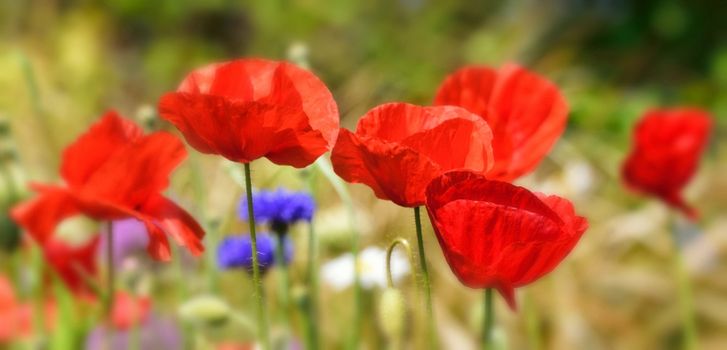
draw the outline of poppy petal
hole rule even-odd
[[[490,179],[506,181],[511,181],[532,171],[552,147],[565,129],[567,118],[568,108],[563,97],[554,85],[539,76],[513,64],[509,64],[497,71],[483,66],[468,66],[457,71],[445,79],[439,89],[435,98],[435,105],[454,105],[463,107],[485,119],[492,129],[494,134],[493,145],[495,162],[493,167],[487,174]]]
[[[80,212],[76,202],[71,194],[65,188],[37,185],[31,185],[38,192],[37,196],[15,206],[11,211],[11,217],[21,226],[38,242],[42,244],[48,240],[52,235],[57,225],[65,219],[75,215]]]
[[[369,185],[379,198],[390,200],[400,205],[410,207],[424,204],[425,189],[430,180],[447,170],[458,169],[467,169],[484,172],[492,163],[491,132],[488,126],[477,116],[460,107],[424,107],[403,103],[388,103],[374,108],[365,114],[359,122],[355,134],[342,129],[339,134],[339,139],[332,153],[332,163],[337,174],[349,182],[357,182]]]
[[[362,183],[370,186],[378,198],[388,200],[402,206],[409,207],[422,205],[424,201],[424,189],[431,178],[440,172],[438,167],[430,161],[410,149],[393,144],[379,142],[373,139],[360,138],[343,128],[339,134],[339,138],[333,151],[331,157],[335,172],[346,181],[354,183]]]
[[[162,191],[168,187],[170,174],[187,156],[186,149],[178,138],[168,133],[159,132],[144,137],[117,153],[95,172],[84,186],[81,195],[86,197],[103,198],[105,202],[112,203],[130,208],[137,208],[153,195]]]
[[[205,234],[202,228],[192,216],[172,201],[162,196],[157,196],[146,204],[143,209],[145,215],[152,217],[158,226],[168,234],[175,238],[180,245],[186,247],[193,255],[198,256],[205,250],[202,241]]]
[[[72,144],[64,150],[61,171],[61,175],[70,187],[79,187],[86,183],[99,167],[106,163],[113,155],[123,149],[126,144],[142,137],[142,130],[132,122],[122,118],[114,111],[109,111],[96,123],[92,126]]]

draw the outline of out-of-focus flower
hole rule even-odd
[[[218,266],[223,269],[239,268],[243,268],[252,273],[252,245],[250,235],[244,235],[242,236],[230,236],[223,239],[218,248],[217,253]],[[265,233],[257,233],[257,240],[258,263],[263,273],[275,264],[275,253],[277,245],[277,239],[269,234]],[[293,252],[293,247],[291,241],[286,237],[284,238],[284,254],[285,262],[288,263],[292,260]]]
[[[498,70],[483,66],[468,66],[460,69],[447,77],[440,87],[435,98],[435,105],[451,105],[463,107],[486,121],[492,129],[492,148],[494,155],[494,166],[485,173],[489,179],[510,182],[532,171],[551,149],[564,130],[566,125],[568,110],[565,100],[556,87],[545,79],[514,64],[508,64]]]
[[[344,180],[354,183],[362,183],[370,187],[378,198],[391,201],[401,206],[412,207],[423,205],[425,201],[425,187],[431,180],[446,171],[456,169],[470,169],[476,171],[487,171],[492,165],[492,132],[484,120],[462,108],[451,106],[424,107],[403,103],[389,103],[376,107],[368,112],[359,120],[355,133],[342,128],[331,156],[334,171]]]
[[[119,330],[127,330],[138,324],[142,324],[146,322],[150,314],[151,304],[151,298],[144,296],[137,297],[123,292],[116,292],[114,299],[114,303],[111,315],[111,320],[114,327]]]
[[[179,349],[183,349],[183,345],[181,333],[174,321],[150,314],[144,322],[139,325],[137,329],[114,330],[108,334],[108,328],[104,325],[98,326],[86,337],[85,350],[123,350],[134,348],[136,343],[139,349],[167,349],[172,350]]]
[[[169,174],[186,156],[184,145],[170,133],[158,132],[147,135],[136,125],[111,111],[64,150],[61,172],[65,185],[44,185],[36,184],[32,186],[39,195],[13,208],[12,217],[31,234],[34,239],[42,245],[52,237],[56,227],[62,220],[82,213],[95,219],[108,221],[132,217],[144,222],[150,237],[148,253],[157,260],[169,260],[171,255],[167,234],[172,236],[192,253],[198,255],[203,251],[202,239],[204,232],[197,222],[185,211],[160,193],[169,185]]]
[[[340,291],[345,289],[353,284],[354,278],[355,268],[359,269],[361,284],[365,289],[372,289],[376,287],[383,288],[387,286],[386,257],[386,251],[377,247],[368,247],[359,253],[359,259],[358,264],[355,263],[353,254],[347,253],[326,263],[322,266],[321,275],[322,279],[335,290]],[[391,268],[392,278],[395,283],[407,275],[410,271],[410,266],[406,256],[398,251],[393,251],[391,259]]]
[[[340,205],[317,211],[315,219],[315,229],[321,245],[339,251],[349,250],[352,240],[353,230],[348,211],[344,205]],[[361,236],[369,235],[373,232],[373,224],[371,214],[365,210],[356,207],[354,215],[356,224],[356,229]]]
[[[226,302],[218,297],[210,295],[202,295],[192,298],[179,306],[178,313],[183,320],[200,325],[210,326],[221,325],[225,323],[230,319],[231,313],[231,308]]]
[[[255,344],[243,344],[231,342],[224,342],[216,345],[215,349],[218,350],[254,350],[259,348],[259,346]]]
[[[278,234],[283,234],[287,233],[288,226],[299,221],[311,222],[315,209],[315,204],[313,198],[307,192],[295,192],[280,188],[273,191],[264,190],[258,191],[253,194],[253,207],[256,222],[265,223],[269,223],[271,230]],[[244,196],[240,203],[238,211],[241,219],[245,221],[249,219],[247,204],[247,198]]]
[[[45,258],[48,264],[55,272],[69,289],[75,293],[86,296],[91,295],[92,290],[89,282],[94,280],[97,276],[97,265],[96,254],[100,236],[96,235],[87,241],[77,246],[69,244],[58,238],[54,237],[47,241],[42,247]]]
[[[23,334],[29,333],[32,324],[21,319],[20,305],[16,299],[11,283],[4,276],[0,276],[0,319],[2,320],[2,324],[0,327],[0,344],[11,341]]]
[[[116,266],[123,266],[123,262],[128,258],[145,251],[149,243],[149,236],[146,228],[143,222],[133,219],[128,219],[113,221],[113,231],[112,260]],[[99,255],[106,261],[108,235],[102,235],[99,250]]]
[[[547,196],[533,193],[524,188],[504,182],[487,180],[485,175],[462,171],[448,173],[434,180],[427,188],[427,210],[444,255],[451,269],[463,284],[472,288],[496,288],[503,296],[511,307],[515,308],[514,288],[531,283],[554,269],[570,252],[588,227],[587,220],[575,214],[573,206],[568,200],[555,196]]]
[[[680,210],[691,219],[695,219],[698,215],[696,210],[687,204],[682,197],[681,191],[687,184],[696,170],[700,159],[707,145],[712,126],[712,120],[708,113],[694,108],[678,108],[674,109],[658,109],[647,111],[634,130],[633,149],[625,161],[622,170],[623,178],[627,185],[645,193],[657,196],[669,205]]]
[[[17,299],[11,283],[5,276],[0,275],[0,345],[31,336],[33,328],[33,306],[28,303],[22,303]],[[51,300],[45,300],[43,309],[46,329],[52,330],[55,326],[56,322],[56,304]]]
[[[220,155],[234,162],[245,163],[264,157],[279,165],[288,165],[300,168],[307,166],[333,147],[339,128],[338,108],[329,90],[315,75],[290,63],[256,59],[241,59],[227,62],[212,64],[195,70],[184,79],[176,92],[166,93],[159,101],[159,112],[161,117],[175,125],[183,134],[189,144],[202,153]]]

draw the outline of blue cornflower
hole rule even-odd
[[[311,221],[315,208],[315,204],[313,199],[307,192],[295,192],[280,188],[274,191],[266,190],[257,191],[253,195],[253,205],[255,220],[261,223],[267,223],[275,233],[282,234],[286,233],[288,226],[299,221]],[[239,215],[242,220],[248,220],[247,198],[245,197],[240,201],[239,211]]]
[[[217,262],[219,267],[223,269],[244,268],[252,273],[252,246],[249,234],[243,236],[231,236],[224,238],[218,247],[217,252]],[[277,241],[275,237],[265,233],[258,233],[257,238],[258,262],[263,273],[275,264],[275,250],[277,246]],[[289,239],[284,238],[284,259],[286,264],[292,260],[293,252],[293,247]]]

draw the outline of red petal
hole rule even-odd
[[[91,291],[90,287],[86,282],[88,278],[93,279],[97,276],[96,254],[99,242],[99,236],[97,235],[83,244],[78,246],[73,246],[58,239],[51,239],[42,246],[46,260],[69,289],[75,293],[81,295],[90,295]]]
[[[122,118],[114,111],[109,111],[97,123],[92,126],[72,144],[64,150],[61,171],[62,176],[69,186],[77,188],[82,186],[92,177],[96,170],[109,160],[112,156],[121,150],[128,144],[142,136],[142,130],[132,122]]]
[[[202,241],[205,234],[204,231],[194,218],[183,209],[170,200],[161,196],[157,196],[146,204],[143,209],[145,215],[152,217],[158,226],[168,234],[175,238],[180,245],[185,247],[194,255],[198,256],[205,250]]]
[[[141,205],[150,197],[155,195],[168,187],[170,174],[174,168],[186,158],[187,153],[181,141],[171,134],[160,132],[144,137],[115,154],[105,164],[95,171],[93,175],[84,186],[80,195],[132,209]]]
[[[492,68],[472,66],[458,70],[445,80],[437,93],[435,105],[454,105],[463,107],[485,119],[493,130],[493,146],[495,161],[494,167],[488,173],[489,178],[498,180],[511,181],[533,170],[555,143],[565,128],[568,110],[565,101],[556,88],[548,81],[513,64],[504,66],[496,75]]]
[[[345,180],[354,183],[363,183],[372,188],[378,198],[392,201],[400,206],[411,207],[422,205],[424,201],[424,189],[431,178],[440,172],[437,166],[424,157],[409,149],[394,144],[384,143],[374,139],[360,138],[343,128],[339,134],[339,139],[333,151],[331,158],[335,172]]]
[[[79,213],[79,209],[76,202],[66,189],[54,187],[34,185],[33,187],[40,193],[34,198],[30,199],[15,206],[11,211],[11,217],[21,226],[37,241],[42,244],[48,240],[52,235],[57,225],[63,220]]]
[[[711,118],[707,113],[700,110],[688,108],[676,108],[678,109],[653,110],[646,113],[635,129],[634,138],[634,147],[624,164],[622,171],[623,178],[628,185],[646,193],[652,194],[661,198],[667,203],[684,212],[687,216],[694,218],[697,214],[695,210],[686,204],[680,193],[692,177],[697,168],[700,159],[707,146],[712,126]]]
[[[492,134],[486,124],[478,117],[461,108],[453,107],[423,107],[402,103],[390,103],[376,107],[363,116],[359,122],[355,135],[342,129],[332,155],[334,170],[347,181],[365,183],[371,187],[379,198],[391,200],[396,203],[408,207],[422,205],[424,201],[424,191],[429,181],[443,172],[452,169],[469,169],[477,171],[484,171],[489,167],[492,151],[490,145]]]

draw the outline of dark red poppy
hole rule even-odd
[[[568,110],[565,100],[556,87],[545,79],[514,64],[508,64],[498,70],[483,66],[468,66],[458,70],[446,78],[440,87],[435,98],[435,105],[453,105],[463,107],[485,119],[493,131],[494,166],[486,173],[490,179],[510,182],[532,171],[551,149],[564,130],[566,125]]]
[[[50,238],[42,247],[46,261],[68,288],[75,293],[89,295],[91,294],[91,286],[88,285],[89,280],[94,280],[97,276],[97,251],[99,244],[99,236],[97,235],[91,239],[77,247],[64,242],[56,238]]]
[[[202,153],[221,155],[234,162],[247,163],[264,156],[276,164],[301,168],[310,164],[321,155],[332,148],[339,129],[338,108],[329,90],[315,75],[290,63],[255,59],[242,59],[211,65],[195,70],[185,78],[176,92],[164,94],[159,103],[159,112],[162,118],[172,123],[182,132],[188,143]]]
[[[524,188],[505,182],[487,180],[484,175],[462,171],[448,172],[433,180],[427,189],[427,210],[445,257],[453,272],[463,284],[472,288],[496,288],[503,296],[511,307],[515,308],[514,288],[523,286],[534,281],[553,270],[573,248],[588,227],[587,220],[575,214],[573,206],[568,200],[555,196],[547,196],[531,192]]]
[[[186,150],[180,140],[171,134],[160,132],[144,135],[141,129],[130,121],[121,118],[114,112],[109,112],[64,151],[61,172],[65,185],[51,185],[31,184],[39,195],[14,207],[11,214],[14,220],[24,227],[39,244],[43,245],[50,240],[57,225],[64,219],[80,214],[84,214],[95,219],[107,221],[131,217],[143,221],[150,235],[148,251],[153,258],[167,261],[171,256],[167,233],[173,237],[193,254],[198,256],[203,250],[202,239],[204,232],[197,222],[185,211],[160,193],[168,186],[170,173],[186,156]]]
[[[365,184],[372,188],[378,198],[388,200],[405,207],[424,205],[426,185],[434,178],[446,171],[456,169],[469,169],[475,171],[487,171],[492,163],[491,130],[482,119],[462,108],[452,106],[422,107],[404,103],[388,103],[372,109],[359,120],[355,134],[342,128],[331,157],[335,172],[346,181]]]
[[[633,149],[625,161],[622,168],[622,175],[626,184],[642,192],[657,196],[670,205],[680,210],[693,219],[697,217],[697,212],[683,200],[681,192],[693,175],[696,170],[703,152],[706,148],[712,125],[712,120],[708,113],[694,108],[677,108],[675,109],[658,109],[647,111],[634,130],[633,143]]]

